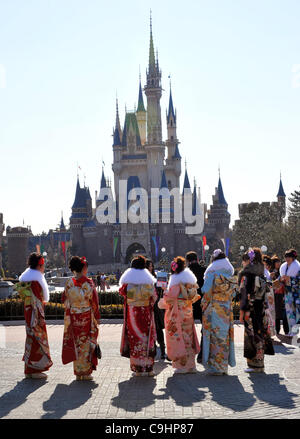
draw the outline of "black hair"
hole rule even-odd
[[[178,274],[183,271],[186,267],[186,265],[185,258],[181,257],[182,256],[178,256],[174,258],[172,263],[171,264],[171,274],[175,274],[174,273]],[[177,265],[177,267],[174,271],[172,268],[172,264],[174,261]]]
[[[226,257],[225,253],[224,252],[220,252],[216,257],[212,257],[213,262],[214,261],[222,259],[225,259]]]
[[[286,251],[284,256],[286,257],[290,257],[294,259],[298,258],[297,257],[297,253],[295,249],[292,248]]]
[[[27,263],[30,268],[32,269],[36,269],[39,264],[40,259],[42,258],[42,254],[35,252],[34,252],[29,255]]]
[[[186,253],[185,258],[187,261],[188,262],[190,263],[198,260],[198,256],[196,252],[194,251],[190,251]]]
[[[131,264],[131,268],[141,269],[145,269],[146,267],[146,258],[142,255],[138,255],[132,259]]]
[[[70,261],[69,263],[69,267],[72,272],[76,271],[74,272],[80,273],[86,264],[87,267],[89,262],[85,261],[87,263],[82,262],[80,257],[78,256],[73,256]]]
[[[149,269],[149,268],[152,263],[152,268],[151,273],[153,276],[157,276],[155,274],[154,264],[152,260],[150,259],[146,259],[146,260],[145,264],[147,269]]]

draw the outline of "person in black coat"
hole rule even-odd
[[[198,260],[198,256],[196,252],[190,251],[186,253],[185,257],[188,268],[193,272],[197,279],[197,283],[199,287],[197,291],[201,298],[201,299],[193,304],[193,314],[194,320],[199,319],[202,325],[202,314],[201,301],[203,294],[201,293],[201,289],[203,285],[204,281],[204,274],[206,267],[204,263],[200,264]],[[201,334],[200,351],[197,357],[197,362],[201,364],[202,362],[202,347],[203,343],[202,328],[201,330]]]
[[[156,302],[154,305],[154,314],[155,322],[157,337],[157,341],[160,347],[161,355],[161,359],[168,359],[165,350],[165,345],[163,329],[164,329],[164,310],[158,308],[158,302],[163,296],[163,292],[162,288],[158,287],[155,284],[155,288],[157,293],[157,297],[158,297]],[[153,262],[149,259],[147,259],[146,262],[146,267],[155,278],[156,276]]]

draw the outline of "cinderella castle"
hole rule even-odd
[[[210,208],[203,204],[204,218],[204,229],[198,234],[186,234],[186,224],[184,220],[180,223],[174,221],[174,199],[170,206],[170,219],[168,223],[161,221],[161,216],[157,223],[148,222],[124,223],[119,220],[118,203],[116,205],[117,212],[115,222],[98,223],[96,210],[104,201],[103,192],[112,189],[111,183],[105,176],[103,167],[94,207],[88,186],[81,187],[78,178],[70,222],[70,229],[72,236],[72,254],[86,255],[90,265],[104,269],[114,264],[116,266],[128,264],[134,254],[139,253],[151,258],[156,263],[164,256],[169,260],[177,255],[183,255],[190,250],[195,250],[202,258],[205,244],[212,248],[225,248],[229,234],[230,216],[224,194],[220,176]],[[199,202],[198,191],[195,180],[191,186],[186,166],[184,176],[183,187],[179,187],[182,170],[182,160],[177,133],[177,116],[174,106],[170,86],[169,105],[166,115],[167,139],[162,139],[162,121],[160,101],[162,95],[161,74],[158,58],[154,51],[152,25],[150,21],[150,37],[149,62],[146,74],[146,83],[143,88],[140,79],[138,93],[138,105],[134,112],[126,111],[124,124],[121,125],[117,100],[116,107],[116,120],[114,129],[112,150],[113,156],[112,168],[114,176],[114,201],[119,199],[119,180],[127,181],[127,195],[132,188],[144,188],[149,195],[152,188],[180,188],[180,195],[184,191],[191,194],[193,215]],[[162,211],[160,199],[160,213]]]

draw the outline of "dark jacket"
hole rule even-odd
[[[196,261],[191,263],[188,267],[192,272],[193,272],[197,279],[197,283],[199,287],[197,291],[200,296],[202,297],[201,289],[204,283],[204,273],[206,269],[207,268],[202,266],[197,262]],[[202,317],[201,300],[199,300],[193,304],[193,314],[194,320],[199,318],[202,322]]]

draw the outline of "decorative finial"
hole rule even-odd
[[[220,165],[219,163],[218,167],[219,179],[220,177]]]
[[[185,171],[187,171],[187,161],[185,157]]]
[[[139,81],[141,84],[141,68],[139,64]]]
[[[152,34],[152,11],[150,8],[150,31]]]
[[[194,187],[196,187],[197,183],[196,182],[196,178],[194,176]]]

